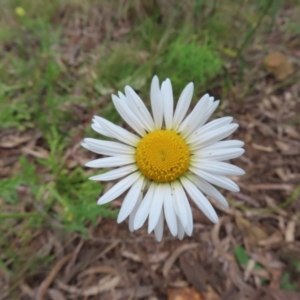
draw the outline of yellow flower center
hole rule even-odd
[[[137,146],[136,155],[136,161],[139,168],[143,175],[149,179],[153,180],[158,183],[163,182],[170,182],[176,179],[186,172],[188,168],[190,159],[190,153],[188,147],[182,138],[173,131],[167,130],[158,130],[150,133],[144,136]]]

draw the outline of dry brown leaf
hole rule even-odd
[[[159,263],[163,261],[165,261],[165,260],[168,256],[170,252],[168,251],[163,251],[165,252],[161,252],[156,254],[150,254],[149,257],[149,262],[154,264]]]
[[[212,228],[211,235],[212,241],[216,250],[220,254],[224,252],[221,246],[220,239],[219,240],[219,235],[220,229],[222,225],[223,218],[221,217],[218,223],[214,225],[213,230]]]
[[[214,289],[209,285],[206,286],[207,292],[203,293],[204,299],[207,300],[218,300],[222,299],[220,297]]]
[[[153,297],[150,296],[153,295],[153,287],[152,285],[149,285],[145,286],[138,286],[135,288],[130,288],[126,287],[122,289],[120,289],[118,288],[115,292],[114,290],[114,295],[116,300],[131,299],[149,299],[149,300]]]
[[[119,272],[114,268],[110,266],[107,266],[102,265],[98,266],[92,267],[88,269],[83,271],[83,272],[78,275],[78,279],[82,279],[80,278],[87,276],[94,274],[101,273],[105,273],[113,275],[119,275]]]
[[[169,289],[167,290],[168,300],[205,300],[202,296],[195,288],[191,287],[185,287],[187,288],[179,289]]]
[[[270,280],[270,275],[268,271],[264,269],[255,269],[251,271],[253,272],[252,273],[253,275],[265,280],[269,280],[268,281]]]
[[[118,276],[106,276],[99,281],[98,284],[85,288],[80,289],[75,286],[71,286],[66,284],[59,280],[55,280],[57,284],[60,289],[72,294],[83,296],[90,296],[97,295],[101,293],[112,289],[115,288],[120,281],[121,278]]]
[[[295,215],[288,223],[286,227],[285,236],[285,240],[287,243],[296,241],[295,240],[295,231],[297,218]]]
[[[189,286],[189,283],[187,281],[183,280],[176,280],[178,281],[171,282],[169,283],[169,287],[172,287],[177,289],[179,288],[183,288]]]
[[[248,262],[246,267],[244,271],[244,280],[247,281],[249,280],[247,279],[249,279],[252,272],[254,268],[256,263],[254,259],[250,259]]]
[[[165,251],[163,252],[149,255],[148,260],[149,263],[154,263],[152,264],[158,263],[165,260],[169,254],[169,251]],[[123,257],[128,258],[136,262],[141,262],[142,260],[142,259],[139,255],[126,250],[125,250],[121,253]]]
[[[111,290],[112,289],[116,287],[119,282],[121,278],[118,276],[110,277],[112,276],[107,276],[100,280],[98,284],[87,288],[80,292],[80,295],[85,296],[91,296],[96,295],[105,291]]]
[[[205,282],[207,277],[207,275],[201,264],[200,264],[198,259],[188,251],[181,255],[179,259],[180,267],[182,270],[187,279],[198,291],[203,292],[201,293],[206,292],[206,286]]]
[[[288,143],[281,141],[277,140],[276,142],[275,140],[275,143],[281,152],[288,152],[290,148],[290,145]]]
[[[36,146],[34,149],[27,147],[22,148],[22,152],[25,154],[28,154],[38,158],[47,159],[49,158],[49,152],[43,148],[41,147]]]
[[[246,219],[240,216],[236,216],[235,220],[237,225],[239,229],[241,229],[244,234],[249,238],[252,245],[256,245],[257,244],[261,241],[266,239],[268,236],[268,234],[260,227],[256,225],[252,224]]]
[[[250,253],[250,255],[255,261],[259,263],[265,267],[265,269],[271,270],[272,268],[272,271],[277,270],[283,271],[282,270],[284,267],[284,263],[275,259],[276,258],[268,257],[264,256],[266,255],[254,253]]]
[[[292,291],[278,290],[270,290],[265,289],[265,291],[267,291],[269,295],[273,297],[274,300],[299,300],[300,298],[300,293]]]
[[[273,148],[271,147],[261,145],[254,143],[251,144],[253,148],[260,151],[269,152],[274,152]]]
[[[121,255],[124,257],[136,262],[141,262],[142,260],[139,255],[129,251],[125,250],[123,251],[122,251]]]
[[[282,243],[283,240],[283,236],[281,232],[274,232],[273,234],[267,237],[267,238],[260,241],[259,242],[258,244],[261,246],[264,246],[266,248],[271,248]]]
[[[287,182],[289,180],[289,176],[285,173],[285,170],[281,167],[279,167],[275,169],[275,172],[278,176],[283,182]]]
[[[18,137],[20,136],[9,136],[5,137],[6,139],[3,138],[0,143],[0,147],[5,148],[13,148],[22,144],[32,139],[32,136],[28,135],[29,136]]]
[[[51,299],[54,300],[66,300],[66,299],[62,293],[59,290],[55,289],[49,289],[48,293]]]
[[[300,153],[299,147],[286,142],[280,141],[279,140],[275,142],[277,146],[284,155],[288,155],[292,156],[295,155],[299,155]]]
[[[78,290],[76,286],[66,285],[68,284],[66,284],[62,281],[58,279],[56,279],[55,282],[60,289],[71,294],[77,294],[79,289]]]
[[[291,126],[288,126],[284,128],[285,133],[290,137],[296,139],[296,140],[300,140],[300,135],[296,128],[295,128]]]
[[[32,298],[34,297],[34,292],[32,288],[30,286],[25,283],[21,283],[20,286],[22,293]]]
[[[166,277],[167,277],[169,271],[174,263],[181,254],[182,253],[188,250],[193,249],[199,246],[200,245],[196,243],[192,243],[190,244],[185,244],[177,248],[170,256],[166,261],[163,267],[162,272],[165,278]]]
[[[277,80],[283,80],[293,73],[293,68],[287,57],[283,54],[279,52],[274,52],[269,54],[264,58],[264,59],[263,63],[267,70],[274,75]]]
[[[288,184],[274,184],[270,183],[260,184],[247,184],[239,183],[239,184],[243,189],[251,191],[264,190],[285,190],[289,191],[294,190],[295,186],[296,185]]]
[[[242,278],[243,278],[238,266],[236,262],[232,259],[231,258],[229,269],[228,267],[229,272],[228,274],[233,284],[244,293],[248,295],[252,295],[253,296],[252,299],[253,299],[257,298],[255,296],[257,292],[252,286],[244,282]]]

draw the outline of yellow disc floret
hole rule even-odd
[[[149,179],[159,183],[164,182],[170,182],[176,179],[186,172],[189,166],[190,156],[189,148],[181,137],[173,131],[167,130],[156,130],[158,131],[151,132],[143,137],[137,146],[136,155],[136,162],[142,174]]]

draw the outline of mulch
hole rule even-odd
[[[223,191],[230,204],[230,209],[225,209],[214,203],[221,221],[215,225],[211,224],[199,210],[192,205],[194,220],[194,231],[192,237],[186,237],[181,241],[173,238],[166,228],[162,243],[157,243],[152,235],[148,235],[145,228],[133,233],[129,232],[127,222],[118,225],[114,219],[99,218],[97,225],[89,227],[87,239],[76,233],[70,234],[52,226],[47,226],[37,231],[27,246],[41,255],[51,254],[54,258],[47,270],[43,269],[21,276],[14,287],[16,291],[16,299],[50,299],[54,300],[75,299],[86,299],[120,300],[124,299],[213,300],[233,300],[254,299],[271,300],[300,299],[300,293],[282,289],[282,281],[286,273],[290,275],[289,280],[300,289],[299,273],[300,249],[300,186],[300,84],[288,78],[284,81],[279,81],[274,74],[266,72],[262,65],[262,57],[258,56],[254,69],[259,71],[259,75],[252,73],[241,82],[237,83],[234,90],[224,99],[216,116],[232,115],[240,126],[233,138],[245,141],[245,153],[241,158],[231,161],[246,170],[246,175],[234,179],[242,189],[239,193],[234,193]],[[18,156],[25,155],[33,160],[38,157],[45,158],[49,155],[48,150],[39,142],[42,137],[38,130],[28,130],[22,133],[13,129],[0,131],[0,176],[5,179],[19,170]],[[83,165],[89,154],[78,146],[78,140],[67,154],[67,159],[71,166]],[[8,288],[12,283],[9,276],[3,270],[0,279],[1,292],[0,299],[10,299],[12,291]],[[299,59],[300,52],[294,47],[286,51],[285,56]],[[243,96],[244,84],[254,86],[251,92]],[[31,193],[26,186],[16,187],[20,194]],[[123,197],[113,201],[113,207],[119,208]],[[241,252],[245,253],[246,259],[238,259]],[[296,70],[292,77],[298,78],[300,73]],[[293,65],[299,68],[299,61]]]

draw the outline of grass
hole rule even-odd
[[[243,69],[239,75],[229,76],[228,65],[242,61],[244,53],[256,34],[269,31],[280,8],[279,1],[253,1],[247,4],[243,1],[189,1],[187,7],[180,7],[180,3],[163,10],[153,2],[153,6],[140,8],[130,1],[116,11],[112,11],[113,5],[108,1],[70,1],[7,0],[1,2],[3,14],[0,21],[0,123],[3,130],[13,129],[20,134],[36,128],[40,133],[38,143],[47,153],[39,156],[21,155],[15,168],[0,182],[1,232],[5,232],[0,241],[3,251],[0,258],[1,267],[6,271],[14,283],[26,272],[33,273],[36,268],[47,265],[52,257],[38,254],[33,257],[34,247],[30,241],[34,234],[46,226],[78,232],[86,236],[88,226],[95,223],[98,217],[115,217],[116,212],[107,206],[96,206],[96,200],[104,189],[103,185],[87,180],[90,175],[80,164],[68,166],[71,156],[68,151],[76,148],[83,137],[97,135],[87,126],[92,115],[96,113],[117,123],[122,122],[109,100],[110,94],[122,89],[127,84],[138,90],[144,99],[148,99],[150,78],[157,73],[161,78],[170,77],[177,97],[186,83],[193,80],[197,91],[204,92],[213,88],[221,95],[226,95],[235,80],[241,80]],[[102,32],[98,32],[102,27],[97,25],[99,15],[92,15],[96,10],[100,13],[102,9],[109,11],[101,16],[111,25]],[[118,17],[128,19],[132,29],[125,34],[121,30]],[[84,37],[77,32],[87,30],[93,25],[95,29]],[[285,30],[296,30],[294,20]],[[17,270],[23,271],[15,277]],[[33,259],[27,261],[28,254]]]

